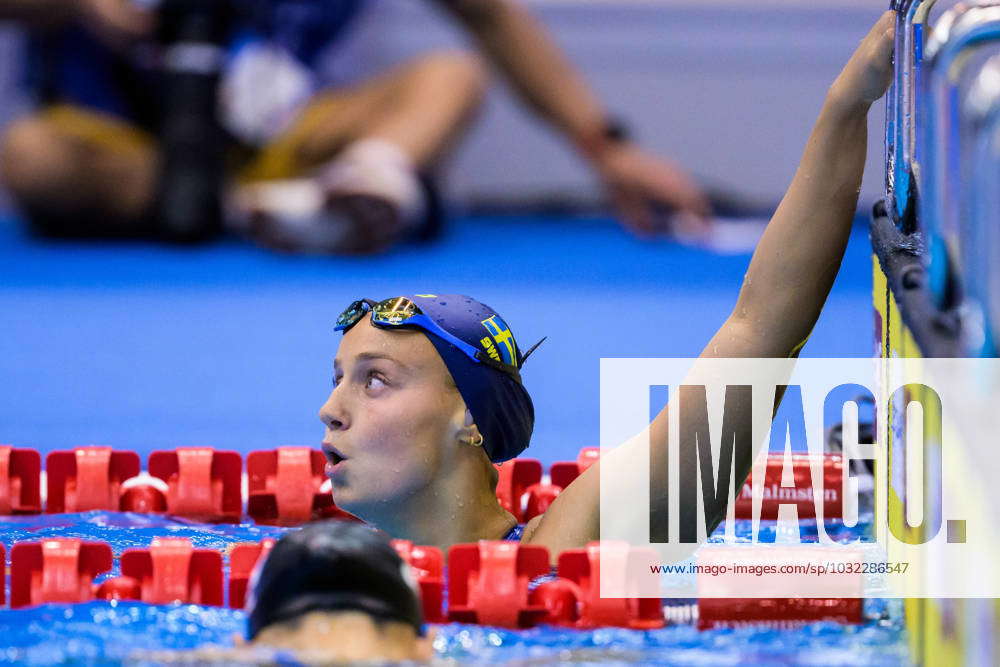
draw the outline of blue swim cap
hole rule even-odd
[[[483,448],[492,462],[499,463],[516,457],[528,447],[534,424],[534,409],[530,396],[522,384],[518,370],[526,357],[518,346],[510,329],[498,313],[488,306],[468,296],[449,294],[405,295],[440,327],[466,343],[485,352],[492,359],[510,367],[514,372],[508,373],[476,361],[435,333],[420,329],[435,347],[450,373],[483,438]]]

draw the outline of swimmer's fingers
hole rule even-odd
[[[651,238],[659,232],[666,231],[662,224],[657,224],[657,219],[646,205],[645,201],[636,193],[612,188],[612,200],[618,217],[621,223],[641,238]]]
[[[862,41],[841,73],[834,85],[834,89],[846,100],[862,104],[870,104],[882,97],[885,93],[891,81],[893,69],[892,59],[894,40],[896,13],[891,10],[884,13]]]
[[[695,182],[680,168],[646,153],[634,146],[626,145],[606,156],[601,165],[601,173],[625,225],[641,236],[646,236],[670,230],[666,216],[656,214],[656,210],[669,209],[678,213],[684,213],[688,219],[694,221],[706,231],[711,210],[707,198]]]
[[[873,102],[884,95],[890,83],[893,70],[892,58],[894,44],[896,12],[890,10],[885,12],[863,41],[861,49],[866,61],[866,86],[861,95],[866,101]]]

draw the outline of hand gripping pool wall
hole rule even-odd
[[[892,8],[898,10],[895,59],[897,70],[887,101],[886,146],[886,199],[875,206],[871,223],[875,340],[880,358],[904,358],[919,366],[924,358],[997,357],[992,332],[998,330],[995,312],[999,266],[991,264],[999,211],[989,207],[998,193],[1000,156],[995,136],[1000,116],[1000,3],[957,4],[932,0],[893,0]],[[933,599],[913,597],[904,602],[912,658],[918,664],[1000,664],[1000,606],[995,599]],[[940,452],[945,435],[937,428],[925,429],[920,522],[912,524],[913,485],[896,484],[907,468],[905,456],[905,402],[925,397],[900,393],[901,400],[888,407],[887,468],[876,471],[877,507],[887,507],[889,525],[907,540],[921,541],[941,517],[940,495],[932,487],[954,472],[940,469]],[[946,522],[950,540],[964,539],[964,523]],[[896,387],[886,369],[876,381],[889,393]],[[927,580],[939,575],[931,559],[919,575]],[[969,498],[964,505],[974,509],[990,498]],[[941,424],[935,415],[925,415],[924,424]],[[948,440],[949,447],[962,448],[962,443]]]

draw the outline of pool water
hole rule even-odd
[[[853,627],[818,622],[793,631],[752,628],[700,631],[686,624],[650,631],[635,631],[613,628],[583,631],[546,627],[517,631],[461,624],[439,625],[434,645],[437,659],[446,661],[529,664],[556,660],[576,663],[706,665],[850,665],[854,666],[899,665],[907,663],[900,622],[890,619]],[[115,603],[95,602],[76,605],[49,605],[23,610],[0,612],[0,628],[6,647],[0,654],[0,661],[34,665],[142,662],[143,651],[188,650],[209,644],[232,645],[234,634],[243,634],[243,611],[188,605],[161,606],[125,601]],[[162,654],[148,654],[150,663],[162,661]]]
[[[91,511],[82,513],[2,517],[0,521],[0,541],[9,549],[15,542],[30,541],[59,537],[106,542],[111,546],[116,558],[124,549],[148,547],[154,537],[184,537],[190,539],[195,548],[209,548],[224,551],[231,545],[242,542],[256,542],[269,537],[277,538],[290,529],[249,523],[239,524],[209,524],[161,515],[103,511]]]
[[[899,665],[908,663],[900,600],[865,600],[865,623],[856,627],[819,622],[791,630],[746,627],[699,631],[689,622],[679,622],[658,630],[642,631],[608,628],[587,631],[548,627],[516,631],[472,625],[448,624],[438,626],[434,646],[437,661],[524,664],[559,662],[614,664],[732,665],[751,663],[762,665]],[[100,602],[72,605],[45,605],[33,608],[0,611],[0,662],[39,665],[66,664],[152,664],[164,661],[164,651],[187,651],[207,645],[232,647],[235,635],[242,635],[245,617],[243,611],[195,605],[151,605],[132,601]],[[225,551],[232,544],[280,536],[287,528],[253,525],[204,525],[170,517],[96,511],[86,513],[5,518],[0,526],[0,541],[8,547],[17,542],[60,536],[109,542],[116,556],[129,547],[146,547],[154,536],[188,537],[196,547]],[[869,525],[863,522],[853,529],[842,529],[841,537],[847,541],[865,533]],[[678,618],[690,618],[694,610],[681,603]],[[803,521],[803,541],[816,533]],[[749,522],[737,522],[737,534],[749,530]],[[260,660],[281,662],[270,654],[258,654]],[[173,656],[174,662],[184,662],[182,654]],[[113,570],[97,580],[119,574]]]

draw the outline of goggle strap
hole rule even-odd
[[[485,365],[512,376],[519,380],[520,380],[519,370],[515,368],[497,361],[488,356],[483,350],[476,350],[475,355],[477,360]]]
[[[467,348],[470,352],[474,352],[475,358],[483,364],[509,374],[520,380],[519,370],[531,354],[546,340],[547,336],[535,343],[526,353],[522,354],[516,368],[498,362],[491,358],[481,350],[476,349],[442,328],[441,330],[453,339],[448,343],[460,348]],[[368,306],[368,310],[362,310],[354,321],[336,328],[343,330],[350,328],[360,320],[362,316],[368,312],[374,312],[376,306],[380,303],[368,298],[363,298],[351,304],[348,309],[353,308],[355,304],[362,303]],[[417,307],[417,313],[432,321],[427,315],[419,311],[419,306],[413,305]],[[392,326],[405,326],[405,320]],[[421,325],[414,325],[423,328]]]

